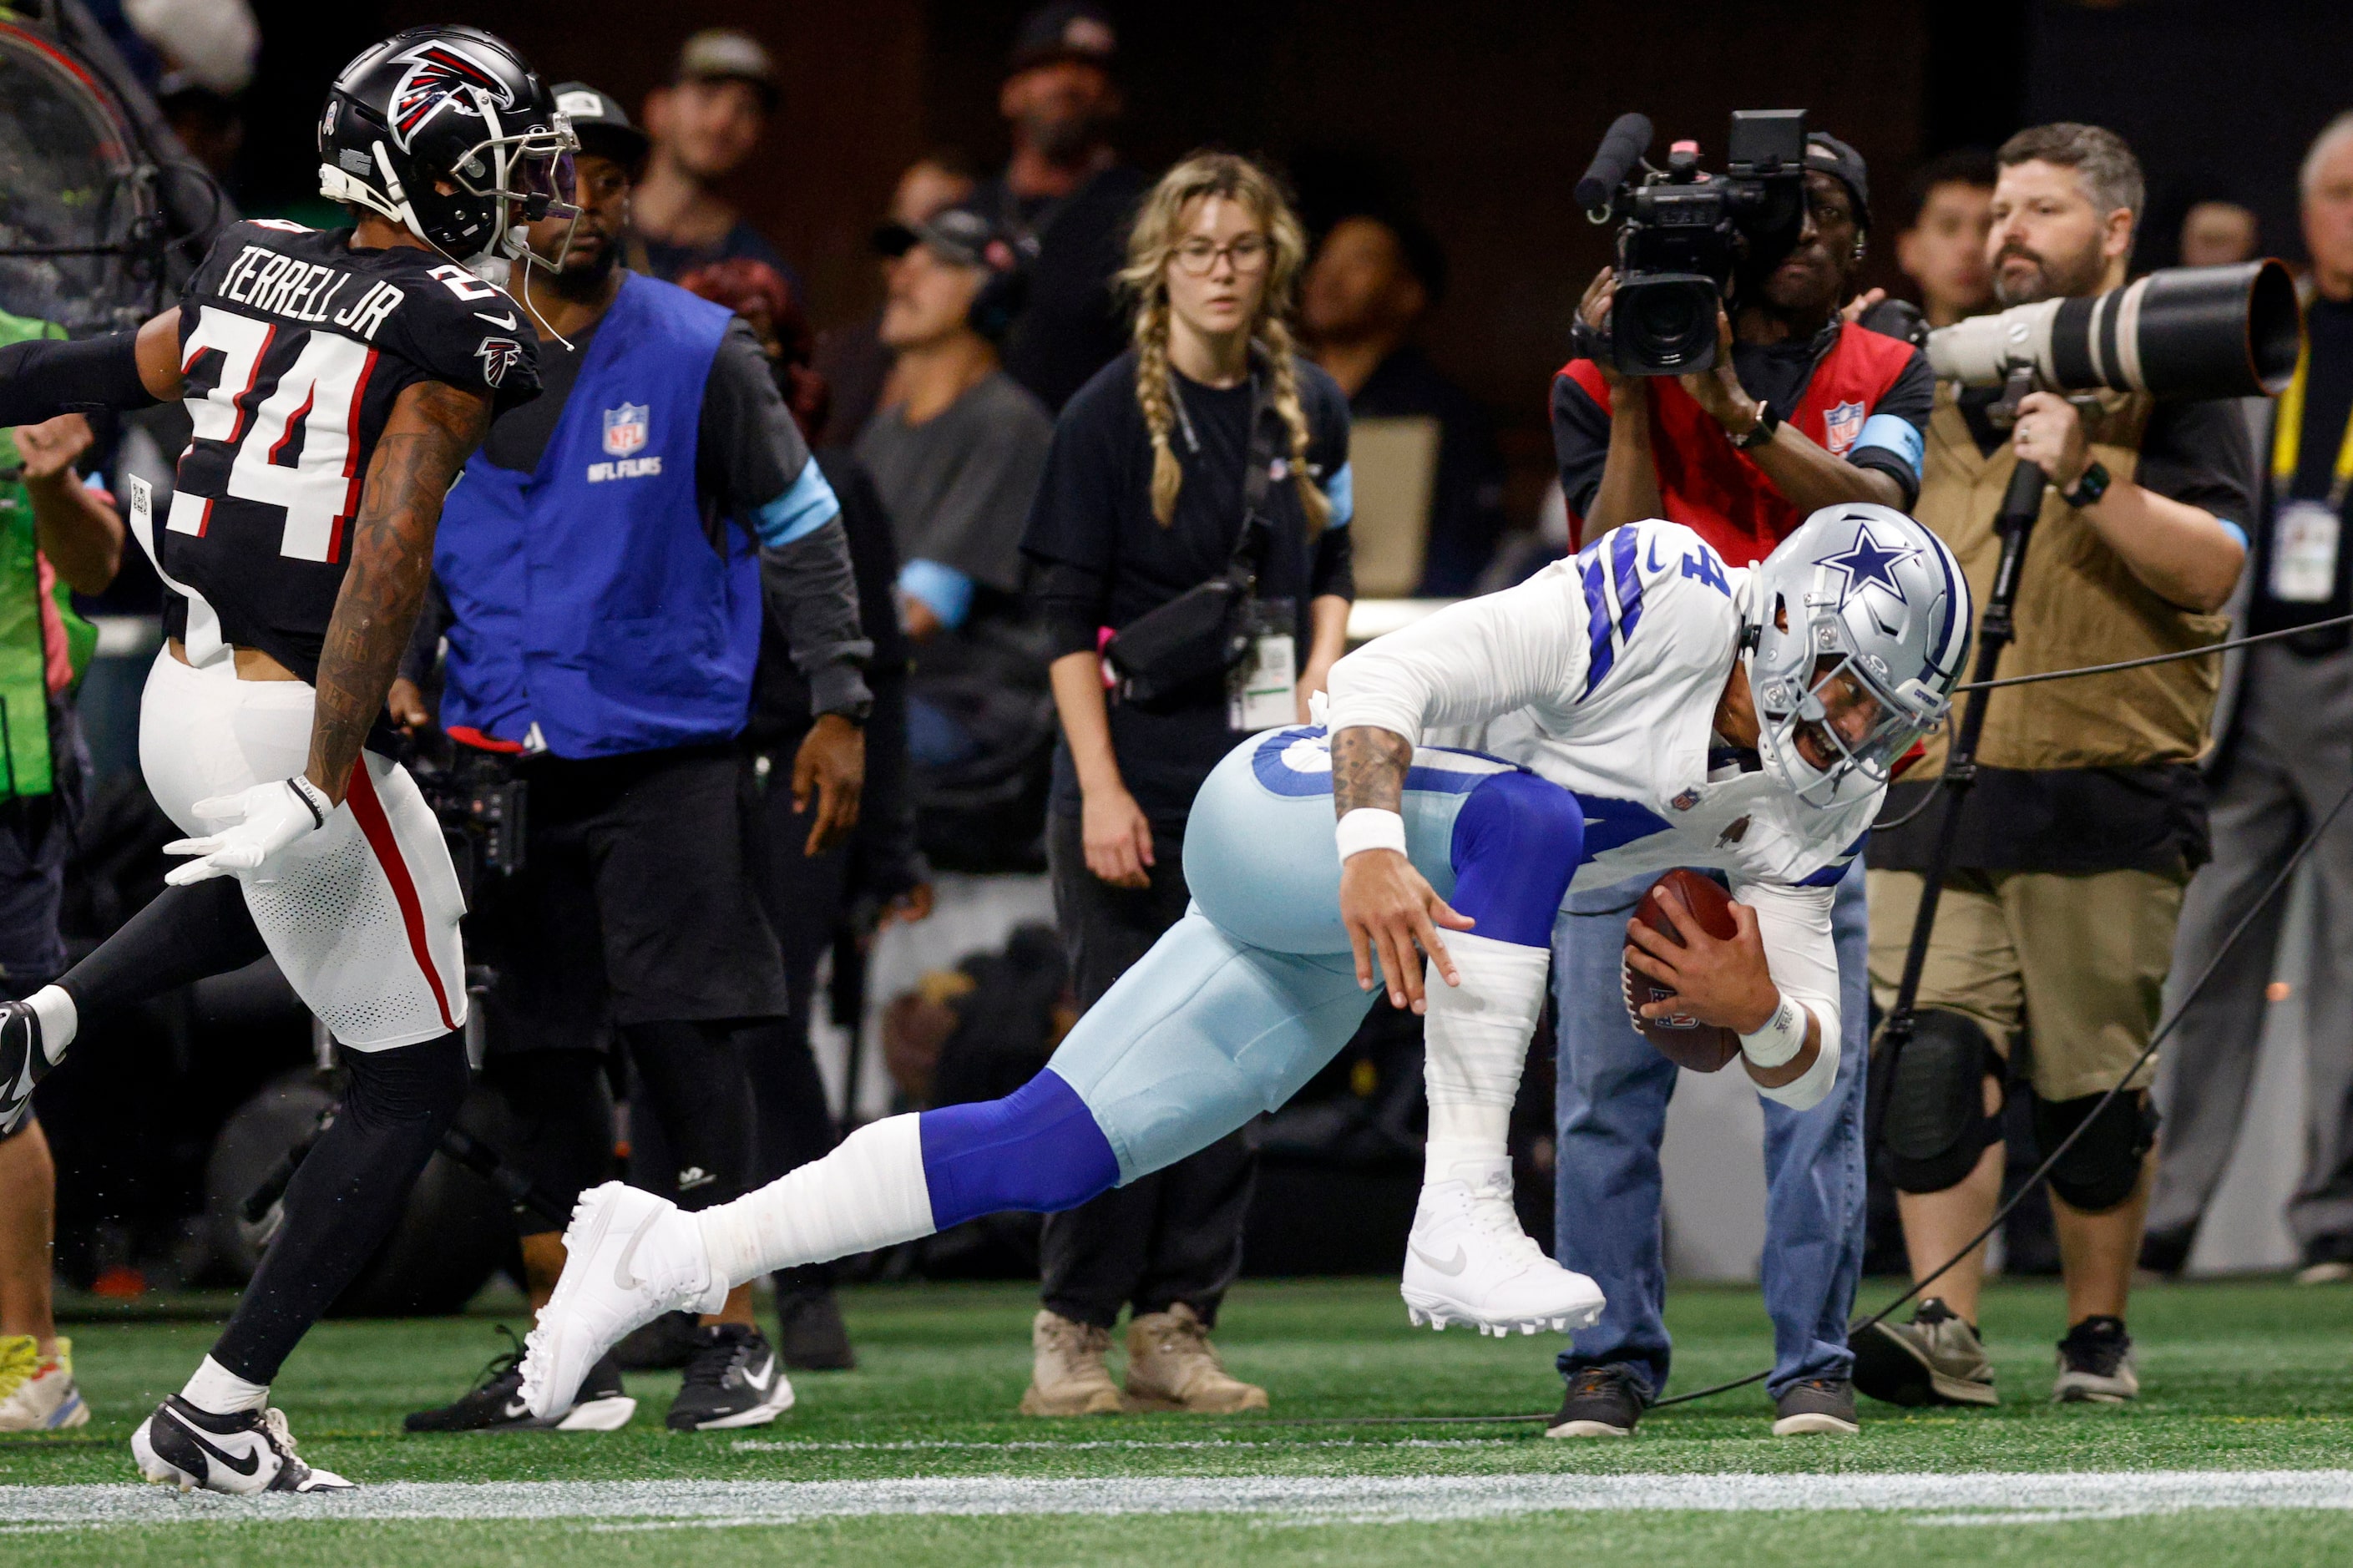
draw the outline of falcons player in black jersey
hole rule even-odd
[[[527,256],[522,226],[568,209],[571,132],[540,79],[507,44],[470,26],[406,31],[361,54],[336,79],[319,124],[322,194],[348,205],[356,226],[327,233],[267,221],[226,230],[174,310],[119,337],[0,349],[0,425],[32,423],[62,412],[185,400],[194,424],[167,510],[130,479],[130,524],[174,596],[142,710],[141,765],[155,799],[186,834],[165,892],[57,984],[0,1008],[0,1129],[15,1124],[85,1016],[270,955],[339,1043],[349,1078],[342,1109],[286,1188],[282,1222],[230,1321],[194,1378],[140,1426],[132,1452],[148,1479],[231,1492],[336,1489],[351,1483],[301,1461],[267,1387],[287,1354],[378,1247],[468,1086],[459,891],[438,824],[409,775],[379,748],[385,696],[421,604],[443,497],[500,408],[536,394],[536,335],[514,300],[479,274]]]

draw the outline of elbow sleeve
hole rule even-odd
[[[0,427],[36,424],[69,413],[136,410],[158,403],[140,377],[135,331],[80,341],[36,339],[0,347]]]

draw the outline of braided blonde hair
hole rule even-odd
[[[1136,395],[1153,446],[1152,502],[1155,517],[1163,527],[1171,525],[1184,475],[1172,446],[1176,405],[1168,357],[1170,311],[1166,271],[1183,236],[1183,219],[1189,204],[1214,195],[1248,206],[1266,234],[1270,249],[1268,270],[1250,337],[1266,359],[1270,378],[1270,402],[1289,433],[1289,465],[1312,541],[1330,521],[1330,502],[1309,475],[1309,429],[1299,393],[1291,333],[1286,322],[1294,286],[1305,262],[1305,234],[1275,177],[1248,159],[1227,153],[1201,152],[1186,158],[1164,175],[1145,200],[1131,232],[1125,266],[1116,279],[1134,309],[1133,338],[1137,353]]]

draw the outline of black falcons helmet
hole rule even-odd
[[[448,25],[407,29],[364,51],[339,73],[318,125],[322,196],[353,203],[406,226],[457,261],[489,254],[511,258],[527,255],[518,226],[574,210],[570,153],[577,142],[547,87],[511,46],[486,31],[468,26]]]

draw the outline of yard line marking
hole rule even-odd
[[[849,1452],[966,1450],[1008,1450],[1071,1451],[1112,1449],[1135,1451],[1176,1450],[1358,1448],[1445,1448],[1499,1447],[1525,1441],[1515,1437],[1484,1437],[1481,1438],[1419,1439],[1341,1438],[1298,1441],[1270,1441],[1241,1439],[1192,1439],[1010,1440],[1002,1442],[945,1439],[874,1440],[815,1440],[736,1439],[729,1447],[744,1452]]]
[[[1895,1512],[1932,1524],[2048,1522],[2221,1509],[2353,1510],[2353,1469],[2243,1471],[1630,1475],[1516,1474],[1505,1476],[1363,1477],[915,1478],[855,1481],[645,1481],[381,1484],[342,1494],[232,1498],[136,1486],[0,1486],[0,1515],[20,1526],[314,1522],[340,1520],[700,1521],[732,1526],[887,1515],[1214,1514],[1273,1516],[1303,1522],[1439,1521],[1549,1512],[1829,1510]]]

